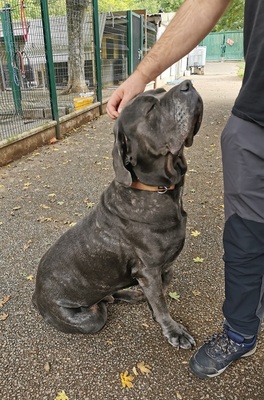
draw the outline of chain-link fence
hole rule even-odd
[[[95,101],[101,102],[109,96],[114,88],[127,78],[156,40],[156,24],[147,23],[146,13],[136,14],[129,11],[102,13],[95,12],[95,0],[43,0],[10,0],[8,4],[0,0],[0,142],[13,141],[23,133],[44,124],[48,121],[55,120],[59,125],[59,118],[81,108],[85,107]],[[94,29],[97,23],[99,30]]]
[[[46,61],[43,43],[43,36],[41,14],[40,7],[34,2],[29,0],[27,3],[27,12],[22,1],[20,4],[13,0],[8,3],[2,4],[0,15],[1,19],[0,28],[0,140],[7,138],[13,137],[24,131],[43,124],[47,118],[51,118],[49,95],[47,84],[45,66]],[[35,20],[26,17],[26,13],[30,13],[31,6],[34,6]]]

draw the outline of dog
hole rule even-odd
[[[107,304],[116,301],[125,301],[133,303],[146,300],[151,310],[154,319],[160,326],[164,335],[173,347],[188,349],[195,345],[195,341],[183,326],[171,318],[166,302],[165,293],[173,275],[173,263],[184,246],[187,215],[182,206],[184,179],[187,167],[183,152],[184,146],[191,147],[195,135],[200,128],[203,111],[202,99],[189,80],[185,80],[168,91],[161,89],[147,91],[130,101],[121,113],[114,125],[115,139],[112,152],[115,178],[106,190],[102,193],[99,203],[87,216],[63,234],[49,249],[42,258],[38,267],[33,303],[45,320],[59,330],[68,333],[94,333],[102,329],[107,320]]]

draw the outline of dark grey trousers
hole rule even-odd
[[[250,122],[243,120],[232,115],[223,131],[221,140],[224,183],[225,227],[223,236],[225,271],[225,300],[223,306],[225,321],[233,330],[240,333],[246,337],[251,337],[259,332],[264,313],[264,128]]]

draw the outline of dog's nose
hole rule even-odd
[[[190,88],[191,90],[192,84],[190,80],[186,80],[184,81],[180,84],[180,90],[183,91],[188,91]]]

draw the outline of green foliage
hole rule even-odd
[[[177,10],[184,1],[185,0],[161,0],[160,3],[160,7],[158,7],[164,11],[162,12],[173,12],[177,11]]]
[[[173,12],[177,10],[183,2],[185,0],[115,0],[98,0],[99,10],[101,12],[143,9],[147,10],[147,13],[158,13],[160,9],[166,12]],[[244,0],[233,0],[229,9],[219,21],[213,31],[235,30],[243,28],[243,22]],[[24,2],[27,19],[39,18],[41,17],[40,10],[40,4],[39,0],[25,0]],[[66,4],[65,0],[48,0],[49,12],[50,16],[57,16],[66,15]],[[11,1],[11,7],[14,3],[16,5],[12,7],[12,16],[13,20],[20,20],[20,12],[19,1],[16,3]]]
[[[232,30],[243,29],[244,13],[244,0],[233,0],[230,7],[225,14],[219,21],[217,25],[215,26],[214,31],[218,31],[217,32],[221,31]]]

